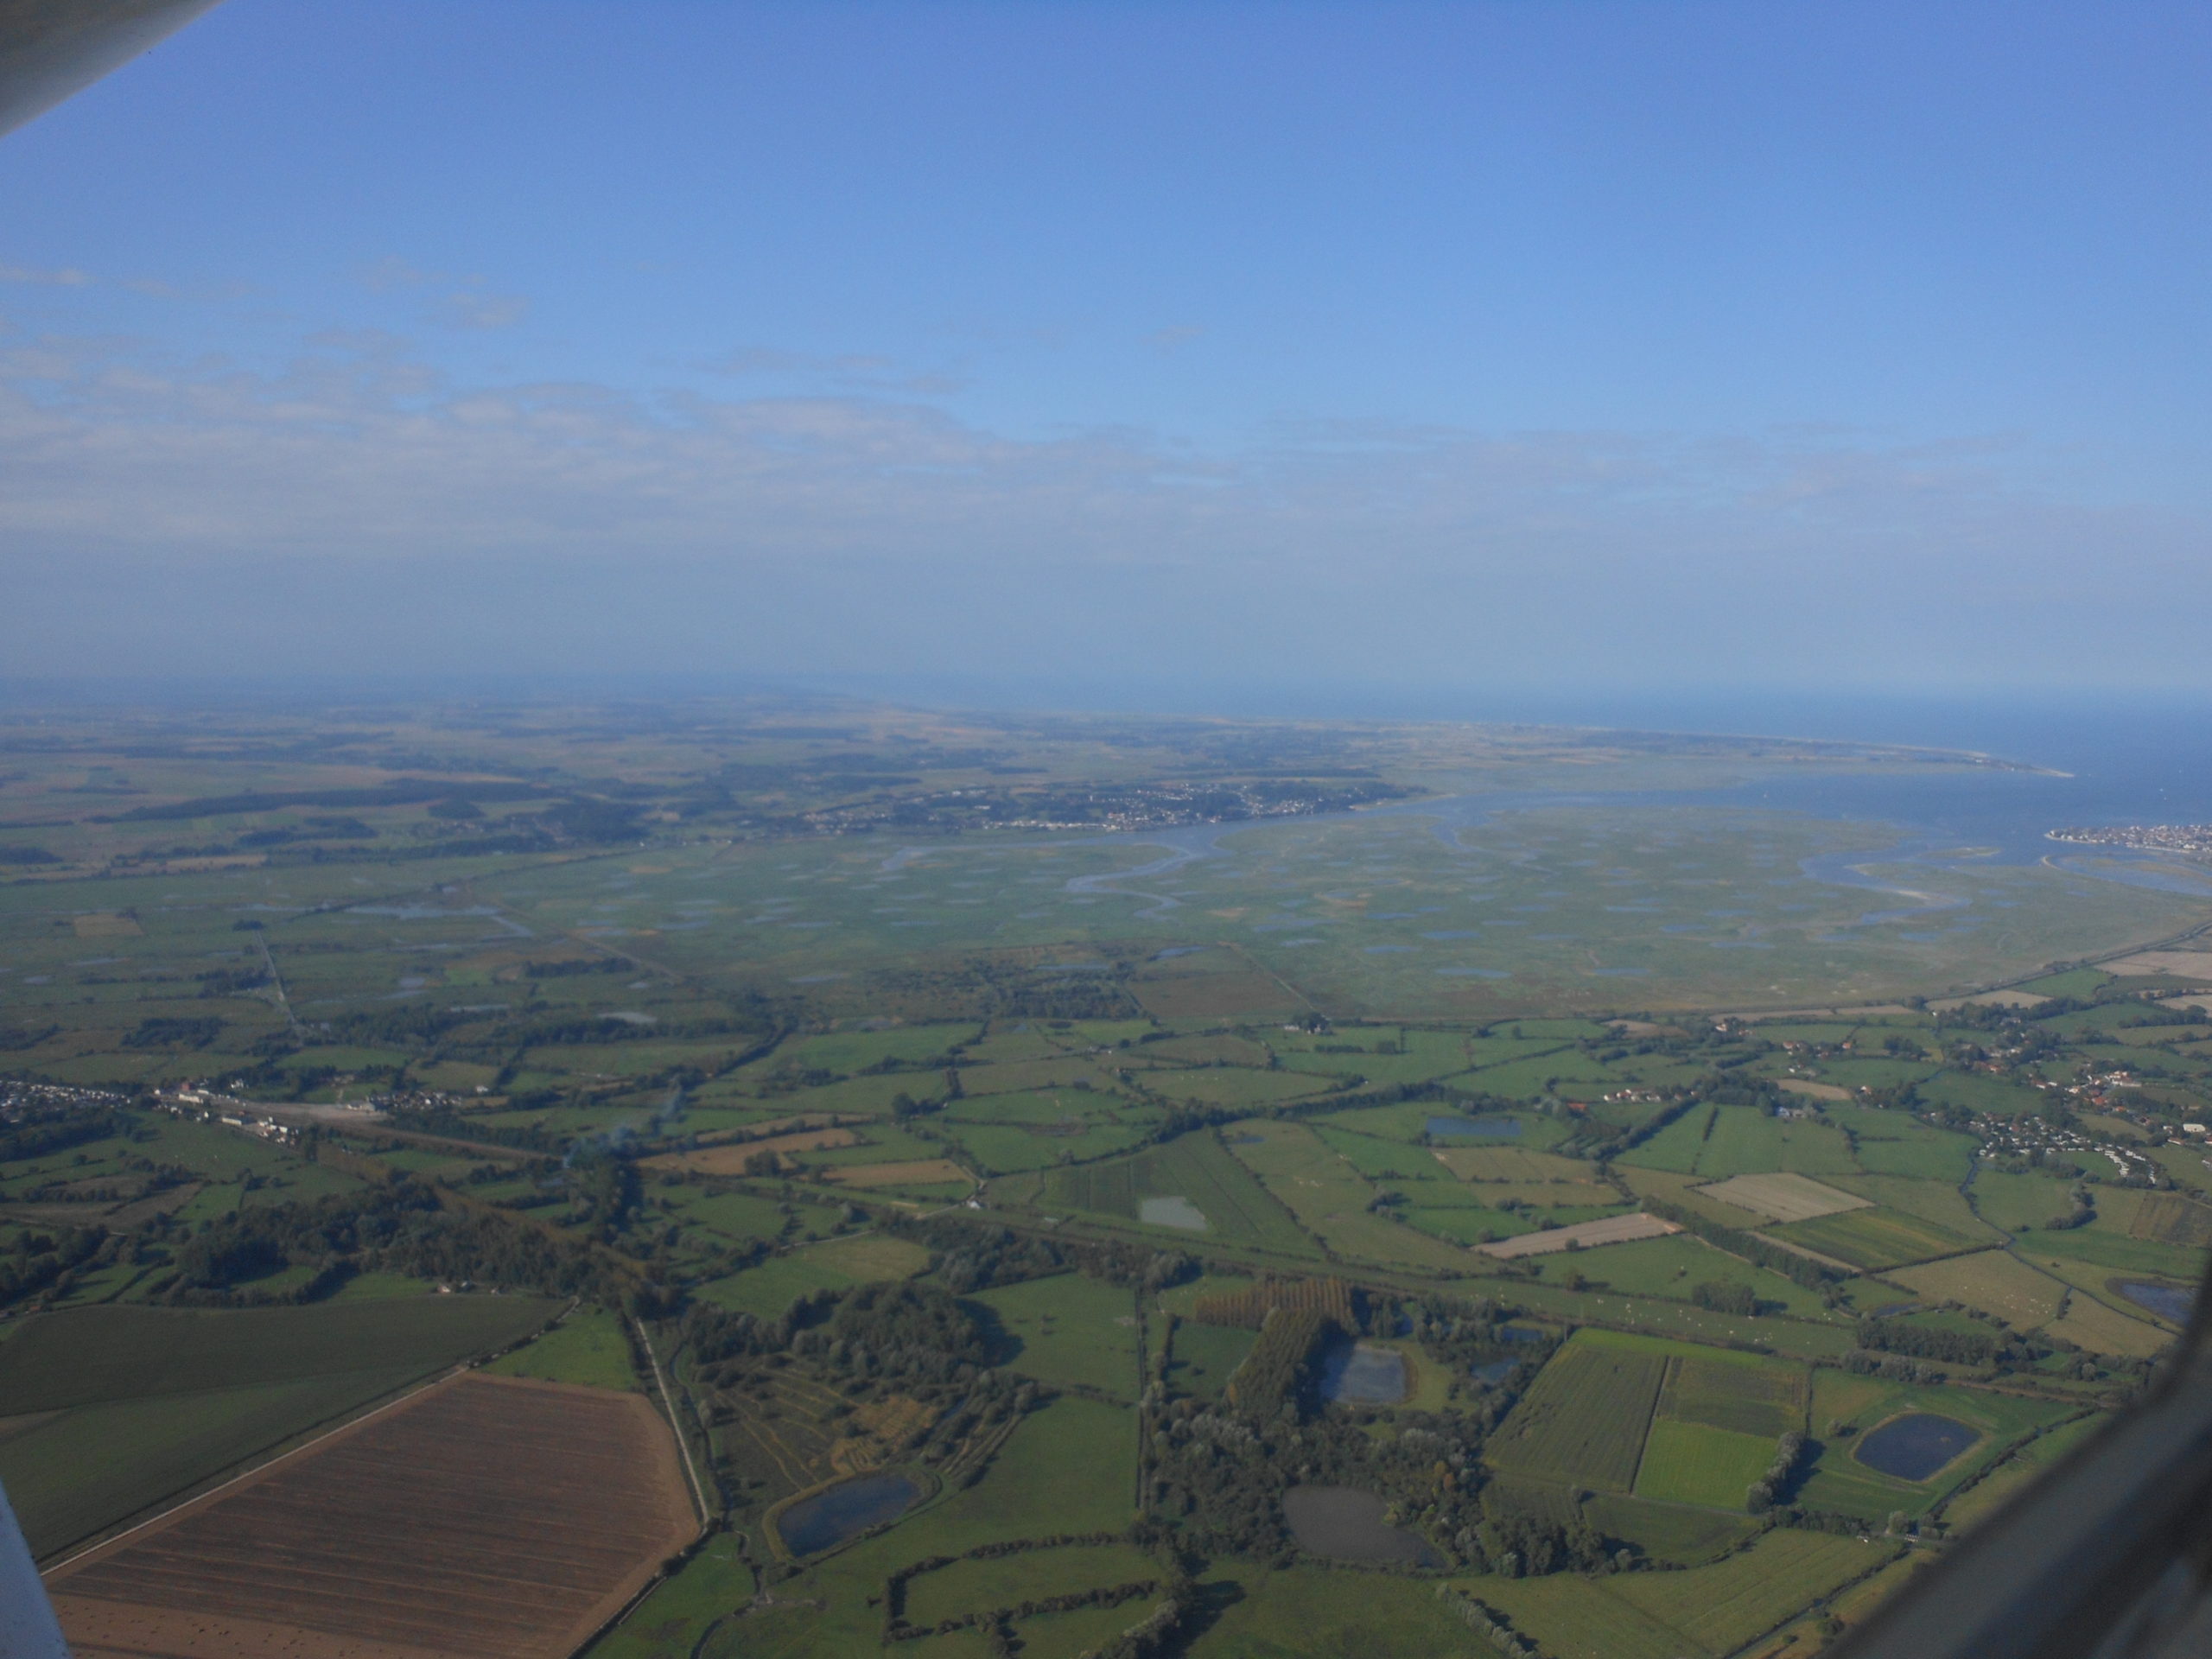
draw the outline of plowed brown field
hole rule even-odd
[[[48,1577],[57,1611],[78,1659],[422,1659],[462,1654],[509,1659],[562,1659],[617,1611],[697,1531],[669,1429],[642,1395],[473,1373],[429,1389],[71,1561]]]

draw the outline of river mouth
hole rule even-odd
[[[1284,1516],[1300,1548],[1312,1554],[1338,1560],[1373,1562],[1402,1562],[1425,1567],[1445,1565],[1435,1549],[1416,1534],[1386,1524],[1387,1504],[1381,1496],[1358,1489],[1325,1486],[1296,1486],[1284,1494]]]
[[[820,1553],[904,1513],[920,1496],[919,1487],[904,1475],[877,1474],[846,1481],[791,1505],[777,1518],[777,1529],[785,1546],[795,1555],[804,1556]]]
[[[1929,1478],[1979,1441],[1981,1434],[1964,1423],[1934,1414],[1913,1412],[1892,1419],[1865,1435],[1853,1453],[1856,1460],[1882,1474],[1917,1482]]]

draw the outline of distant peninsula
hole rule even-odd
[[[2212,823],[2143,825],[2057,828],[2046,832],[2048,839],[2078,844],[2116,846],[2144,850],[2196,855],[2212,855]]]

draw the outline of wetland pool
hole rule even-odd
[[[1175,1195],[1144,1198],[1139,1202],[1140,1219],[1144,1224],[1201,1233],[1211,1230],[1206,1216],[1185,1197]]]
[[[1979,1441],[1980,1433],[1964,1423],[1931,1413],[1913,1412],[1891,1419],[1865,1436],[1853,1452],[1855,1459],[1878,1472],[1903,1479],[1916,1481],[1928,1478]]]
[[[1423,1567],[1441,1567],[1444,1560],[1426,1541],[1411,1532],[1386,1524],[1388,1506],[1381,1496],[1358,1489],[1328,1486],[1291,1487],[1283,1498],[1285,1518],[1300,1548],[1314,1554],[1338,1560],[1373,1562],[1403,1562]]]
[[[785,1544],[798,1556],[811,1555],[830,1548],[868,1529],[897,1518],[921,1496],[916,1484],[902,1475],[877,1474],[849,1480],[791,1506],[776,1521]]]
[[[2158,1282],[2128,1281],[2117,1282],[2113,1287],[2122,1296],[2160,1317],[2178,1324],[2187,1325],[2195,1302],[2195,1290],[2184,1287]]]
[[[1324,1400],[1365,1404],[1395,1404],[1403,1401],[1407,1393],[1408,1376],[1405,1357],[1396,1350],[1363,1342],[1338,1344],[1324,1356],[1317,1389]]]
[[[1490,1118],[1473,1120],[1453,1116],[1430,1117],[1426,1123],[1426,1133],[1434,1139],[1487,1139],[1519,1138],[1522,1126],[1517,1118]]]

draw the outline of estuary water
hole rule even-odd
[[[1881,895],[1854,926],[1951,909],[1952,901],[1905,891],[1863,872],[1862,865],[2050,865],[2078,876],[2212,898],[2212,874],[2175,874],[2172,858],[2052,842],[2046,832],[2059,827],[2212,822],[2212,706],[2147,698],[2078,703],[1907,702],[1645,704],[1529,715],[1529,718],[1652,733],[1693,732],[1808,738],[1986,755],[1993,764],[1892,771],[1716,764],[1719,781],[1694,790],[1487,791],[1337,813],[1104,833],[1082,840],[1160,849],[1135,868],[1069,880],[1068,892],[1140,899],[1139,918],[1157,917],[1183,906],[1161,879],[1217,852],[1222,839],[1272,824],[1306,826],[1399,816],[1429,821],[1443,843],[1459,849],[1460,833],[1506,813],[1563,806],[1747,808],[1886,826],[1897,837],[1887,848],[1808,858],[1802,873],[1819,881]],[[1469,708],[1456,715],[1433,709],[1426,718],[1496,719],[1498,710]],[[902,848],[884,864],[889,871],[932,849]]]

